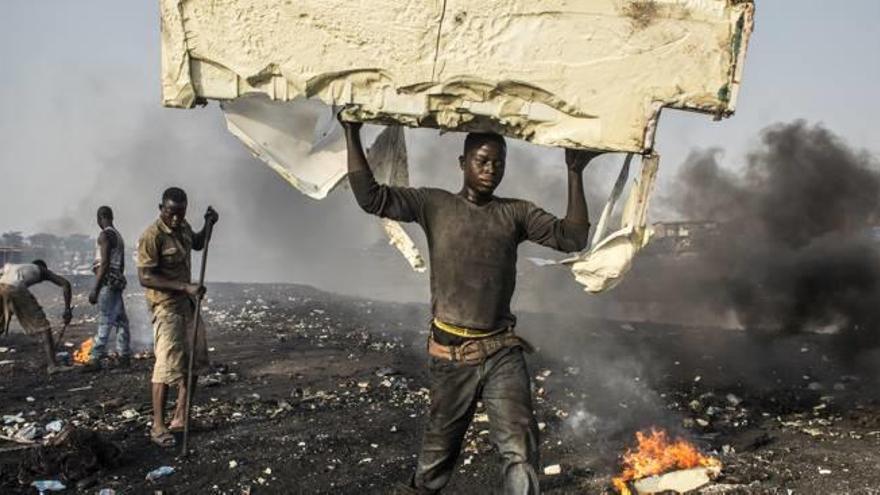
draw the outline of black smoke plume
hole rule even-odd
[[[798,121],[771,126],[762,132],[760,146],[747,155],[745,166],[737,173],[721,168],[717,163],[718,149],[692,153],[680,171],[671,201],[677,213],[687,218],[722,221],[721,233],[713,240],[703,260],[717,275],[715,292],[723,295],[719,303],[733,309],[745,328],[767,335],[820,331],[836,332],[844,349],[853,350],[880,345],[880,242],[872,238],[872,228],[877,222],[880,173],[876,159],[867,152],[855,150],[823,126]]]

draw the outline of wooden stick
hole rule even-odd
[[[186,457],[188,448],[189,422],[191,405],[193,379],[193,368],[197,342],[197,333],[199,329],[201,307],[203,298],[203,294],[199,294],[197,301],[193,326],[194,325],[189,353],[187,376],[186,402],[184,416],[184,429],[181,455]],[[208,222],[205,227],[205,242],[201,262],[199,281],[200,288],[204,285],[209,244],[211,237],[213,226],[213,222]]]

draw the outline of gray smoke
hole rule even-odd
[[[704,255],[705,268],[719,275],[711,292],[719,297],[718,303],[733,309],[746,329],[770,334],[828,330],[838,332],[843,348],[853,350],[880,343],[880,304],[880,255],[869,229],[877,219],[880,172],[876,158],[863,151],[852,150],[844,141],[823,126],[798,121],[771,126],[762,132],[760,146],[748,154],[742,171],[736,174],[718,166],[718,149],[692,153],[680,171],[670,201],[676,212],[686,219],[723,221],[722,231]]]

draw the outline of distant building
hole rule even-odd
[[[24,257],[23,248],[19,247],[0,246],[0,266],[1,266],[7,263],[20,263],[24,261]]]
[[[721,232],[722,225],[716,221],[681,221],[677,222],[660,222],[653,225],[655,235],[645,250],[645,254],[662,255],[679,255],[691,253],[698,253],[707,249],[717,239]]]

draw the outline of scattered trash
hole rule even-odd
[[[159,479],[169,476],[175,472],[174,468],[170,466],[162,466],[158,468],[151,471],[147,474],[145,478],[147,481],[154,482]]]
[[[77,489],[90,486],[98,481],[92,475],[103,469],[112,469],[119,465],[122,451],[114,444],[104,439],[99,433],[83,428],[77,428],[68,423],[57,433],[45,440],[44,444],[31,449],[21,456],[18,466],[18,476],[20,481],[24,483],[55,477],[59,477],[67,483],[77,483]]]
[[[238,464],[239,463],[235,460],[230,460],[228,464],[228,465],[230,469],[234,469],[237,468]]]
[[[121,412],[121,414],[123,418],[128,419],[132,419],[138,417],[140,414],[134,409],[127,409]]]
[[[41,493],[48,491],[61,491],[66,489],[65,485],[59,481],[55,480],[37,480],[39,481],[34,481],[30,484],[35,488]]]
[[[57,433],[61,431],[63,427],[64,422],[61,420],[55,420],[45,425],[45,430],[48,432]]]
[[[13,438],[16,442],[29,443],[33,442],[35,438],[40,434],[40,428],[35,424],[31,423],[20,429],[16,433]]]
[[[25,421],[23,417],[23,413],[19,413],[15,415],[4,415],[3,420],[4,424],[8,425],[14,423],[24,423]]]
[[[558,464],[552,464],[554,465],[549,465],[544,467],[543,472],[546,475],[557,475],[561,474],[561,466]]]

